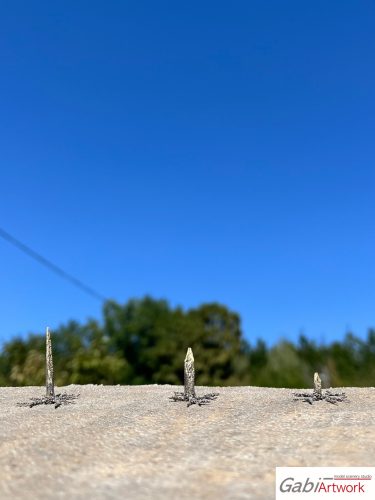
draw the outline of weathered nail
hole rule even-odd
[[[314,374],[314,394],[317,398],[321,399],[322,397],[322,385],[321,380],[318,373],[316,371]]]
[[[46,333],[46,398],[55,398],[54,385],[54,381],[53,360],[52,349],[51,336],[49,328],[47,326]]]
[[[184,381],[185,399],[188,400],[196,398],[195,389],[195,377],[194,358],[193,353],[191,348],[189,347],[185,358],[184,365]]]

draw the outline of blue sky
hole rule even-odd
[[[375,248],[375,64],[375,2],[330,1],[158,2],[13,1],[2,5],[0,20],[0,226],[101,293],[120,302],[147,294],[187,308],[211,301],[220,301],[241,314],[247,339],[262,337],[271,344],[283,336],[294,340],[302,330],[317,341],[340,339],[348,328],[364,337],[369,326],[375,326],[374,310],[375,290],[374,252]],[[101,305],[0,239],[0,341],[72,319],[101,318]]]

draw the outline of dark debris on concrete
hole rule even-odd
[[[48,396],[30,398],[31,402],[26,402],[18,403],[17,406],[25,406],[31,408],[35,406],[42,405],[54,405],[55,409],[56,409],[62,405],[75,404],[74,400],[78,398],[80,395],[69,394],[63,393],[61,394],[56,394],[55,396],[47,397]]]
[[[209,403],[217,398],[219,394],[217,393],[212,393],[206,394],[203,396],[193,396],[189,397],[183,392],[174,392],[174,395],[169,398],[171,401],[176,402],[187,402],[188,407],[194,404],[196,404],[199,406],[205,405]]]
[[[311,406],[315,402],[321,401],[325,401],[332,404],[336,404],[340,402],[349,402],[345,393],[334,393],[328,390],[324,391],[320,394],[315,391],[308,393],[293,393],[294,397],[295,395],[294,401],[300,400],[309,403]]]

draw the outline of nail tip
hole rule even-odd
[[[189,347],[187,350],[186,356],[185,360],[194,360],[194,358],[193,353],[191,348]]]

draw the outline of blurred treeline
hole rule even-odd
[[[186,311],[180,308],[173,308],[165,301],[147,297],[141,300],[131,300],[123,306],[111,301],[105,304],[102,323],[90,319],[85,325],[72,321],[52,332],[56,385],[79,384],[143,384],[154,383],[181,384],[183,380],[183,361],[188,346],[192,347],[196,363],[196,380],[198,385],[245,385],[300,388],[312,386],[313,372],[319,371],[326,386],[375,386],[375,330],[369,330],[367,340],[363,341],[348,332],[342,342],[334,342],[328,345],[318,345],[301,335],[297,344],[283,340],[269,349],[261,339],[251,344],[244,339],[238,314],[219,304],[208,304]],[[29,335],[26,339],[17,338],[5,344],[0,355],[0,385],[43,385],[45,381],[45,336],[41,333]]]

